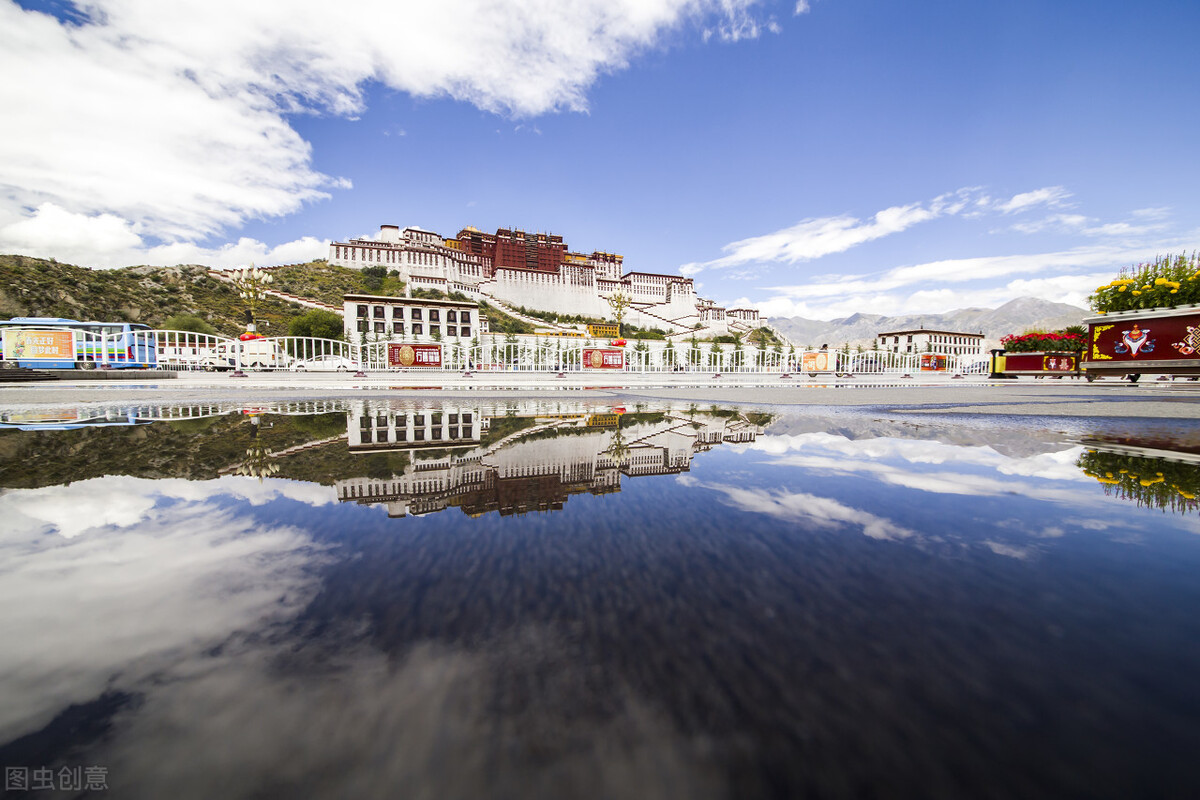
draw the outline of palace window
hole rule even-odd
[[[368,306],[364,305],[357,305],[357,316],[361,318],[368,316]]]
[[[423,335],[423,325],[420,323],[412,323],[412,331],[413,335]]]
[[[384,306],[373,306],[373,314],[374,318],[379,319],[383,319],[385,316]]]
[[[446,316],[446,321],[452,323],[457,322],[457,318],[455,310],[448,310]]]
[[[385,323],[377,321],[374,325],[374,332],[380,334],[385,333]]]
[[[470,323],[471,319],[470,318],[470,312],[466,311],[462,311],[460,317],[460,323]]]
[[[471,335],[470,328],[465,326],[460,328],[460,336],[462,337],[469,338]]]
[[[414,320],[418,320],[422,319],[422,313],[421,309],[417,308],[413,308],[411,311],[411,318]]]
[[[441,333],[441,329],[439,325],[432,325],[431,323],[430,330],[430,336],[439,336]]]
[[[432,322],[436,322],[440,321],[440,312],[436,309],[431,309],[430,311],[429,320]]]

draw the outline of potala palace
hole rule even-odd
[[[476,300],[495,300],[505,305],[561,314],[610,319],[614,313],[606,298],[622,293],[632,300],[624,318],[628,323],[674,334],[697,331],[706,334],[745,333],[766,323],[755,309],[727,309],[696,295],[692,279],[676,275],[632,271],[623,273],[623,256],[597,250],[587,255],[570,251],[561,236],[504,229],[488,234],[470,226],[460,230],[455,239],[417,228],[382,224],[378,237],[353,239],[330,244],[329,263],[352,268],[379,266],[396,271],[411,288],[458,292]]]

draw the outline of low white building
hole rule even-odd
[[[876,343],[880,349],[888,352],[906,354],[931,353],[949,355],[978,355],[983,353],[984,334],[955,331],[923,329],[918,329],[876,333]]]
[[[405,339],[417,341],[436,339],[465,341],[488,332],[486,318],[482,316],[477,303],[448,300],[437,300],[369,295],[347,294],[343,299],[344,329],[348,341],[359,341],[365,333],[372,338]]]

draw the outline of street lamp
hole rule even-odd
[[[265,271],[255,268],[253,264],[248,268],[233,271],[232,276],[233,282],[238,289],[240,298],[246,302],[247,332],[253,333],[256,329],[255,324],[257,305],[267,295],[267,288],[273,281],[273,276]]]

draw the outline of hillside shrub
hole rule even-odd
[[[164,320],[159,327],[166,330],[173,330],[212,335],[218,333],[214,327],[197,315],[183,313],[171,316]]]
[[[341,340],[344,334],[343,321],[342,317],[331,311],[320,309],[312,309],[307,312],[290,320],[288,324],[288,335],[293,336],[333,339]]]

